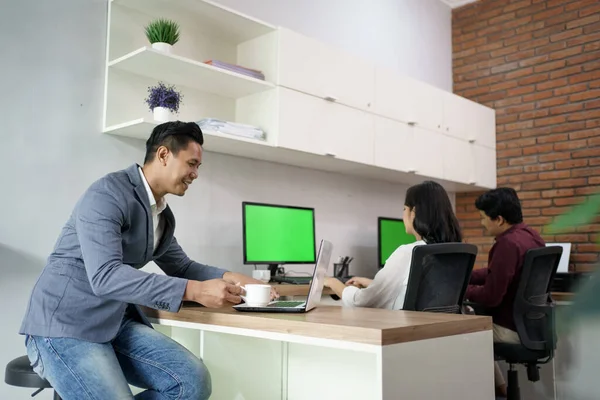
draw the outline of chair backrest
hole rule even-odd
[[[463,243],[443,243],[414,246],[409,277],[403,308],[405,310],[452,313],[460,313],[462,308],[465,293],[477,255],[477,245]]]
[[[518,333],[523,345],[530,350],[545,351],[553,351],[556,347],[556,332],[554,322],[554,303],[550,295],[552,283],[558,267],[563,250],[561,246],[550,246],[528,250],[525,256],[518,288],[515,298],[513,314]]]

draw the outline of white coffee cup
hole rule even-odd
[[[265,306],[269,304],[271,300],[271,285],[251,284],[247,284],[242,288],[244,293],[246,294],[241,296],[244,301],[248,306],[257,307],[261,307]]]
[[[266,283],[269,282],[270,278],[270,271],[268,270],[256,270],[252,271],[252,277],[255,279],[260,280]]]

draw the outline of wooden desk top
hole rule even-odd
[[[218,309],[209,309],[201,306],[186,303],[178,313],[173,313],[146,308],[144,310],[148,317],[195,323],[287,334],[375,345],[387,345],[462,334],[483,331],[492,329],[492,321],[490,317],[415,312],[360,308],[347,308],[335,306],[320,306],[307,313],[267,313],[239,312],[230,307]]]

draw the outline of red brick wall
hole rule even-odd
[[[476,3],[453,11],[453,69],[455,93],[495,109],[497,122],[497,152],[498,186],[509,186],[517,190],[522,201],[525,221],[542,233],[546,241],[568,241],[574,243],[571,264],[571,270],[589,270],[598,260],[598,248],[593,244],[600,229],[598,224],[581,229],[577,232],[552,236],[544,233],[544,228],[552,219],[600,188],[600,0],[481,0]],[[477,194],[458,193],[457,198],[457,212],[468,241],[480,245],[479,267],[484,265],[492,240],[484,237],[474,205]]]

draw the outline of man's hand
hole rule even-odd
[[[365,288],[369,286],[372,282],[372,280],[367,278],[361,277],[353,277],[346,282],[346,286],[355,286],[359,288]]]
[[[211,279],[213,280],[202,281],[188,280],[183,300],[186,301],[193,301],[210,308],[218,308],[232,304],[239,304],[241,300],[240,296],[241,292],[241,288],[222,279]]]
[[[223,276],[223,280],[237,286],[244,286],[248,284],[258,284],[263,285],[266,283],[243,274],[232,272],[226,272]],[[271,301],[280,297],[275,288],[271,288]]]

